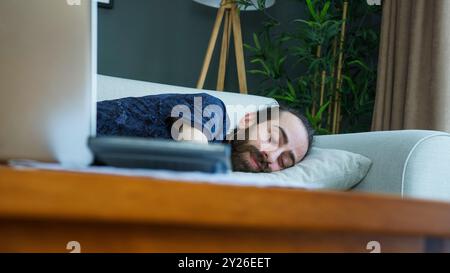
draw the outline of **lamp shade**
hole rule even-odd
[[[208,6],[216,8],[219,8],[221,3],[221,0],[192,0],[195,2]],[[253,11],[257,10],[257,0],[250,0],[255,4],[254,6],[250,6],[245,9],[241,9],[244,11]],[[268,8],[274,5],[276,0],[266,0],[265,3],[265,7]]]

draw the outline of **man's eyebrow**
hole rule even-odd
[[[283,144],[289,143],[287,142],[289,141],[286,133],[284,129],[278,126],[277,126],[279,129],[282,135],[283,140]]]
[[[277,126],[279,129],[282,135],[283,141],[284,144],[288,143],[289,140],[288,139],[286,132],[282,127],[278,126]],[[296,159],[294,154],[291,150],[289,153],[289,157],[290,157],[294,165],[296,164]]]

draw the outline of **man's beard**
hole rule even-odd
[[[240,172],[254,172],[252,173],[267,172],[265,173],[271,172],[270,167],[269,169],[268,163],[264,158],[263,154],[254,146],[250,144],[248,140],[236,140],[236,133],[234,139],[229,142],[232,148],[231,155],[231,159],[233,171]],[[249,156],[249,160],[253,158],[261,165],[261,170],[256,170],[250,166],[250,162],[244,159],[244,156],[247,152]],[[248,136],[247,131],[245,136]]]

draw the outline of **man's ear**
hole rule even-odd
[[[240,121],[238,127],[238,129],[244,129],[248,128],[253,125],[257,123],[257,113],[255,112],[250,112],[252,113],[247,113]]]

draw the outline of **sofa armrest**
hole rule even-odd
[[[314,145],[318,147],[340,149],[364,155],[373,160],[373,165],[366,178],[353,190],[361,191],[394,194],[409,197],[442,200],[450,201],[450,135],[442,132],[428,131],[390,131],[386,132],[372,132],[366,133],[316,137]]]

